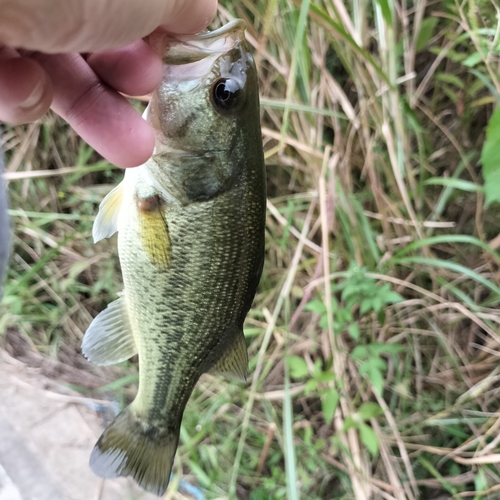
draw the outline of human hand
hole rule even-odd
[[[30,122],[41,117],[50,107],[70,124],[79,135],[104,157],[117,166],[128,167],[140,165],[150,157],[154,146],[154,134],[151,128],[119,92],[131,95],[143,95],[152,91],[160,82],[162,71],[160,58],[142,38],[159,28],[172,33],[195,33],[205,28],[215,15],[218,0],[77,0],[0,0],[0,120],[14,124]]]

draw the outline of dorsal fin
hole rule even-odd
[[[244,335],[242,331],[238,335],[236,342],[226,351],[215,365],[211,368],[210,373],[223,375],[227,380],[234,381],[246,382],[248,371],[248,355]]]
[[[104,198],[99,207],[99,211],[93,226],[93,234],[94,244],[103,239],[111,237],[117,230],[118,215],[122,204],[123,194],[123,180]]]

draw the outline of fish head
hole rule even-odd
[[[184,168],[195,168],[196,162],[186,162],[186,158],[198,158],[213,165],[211,175],[221,179],[231,175],[230,171],[244,156],[250,142],[261,143],[257,76],[255,66],[245,38],[245,21],[235,20],[215,31],[192,36],[185,36],[174,39],[164,36],[152,41],[152,45],[163,52],[164,72],[162,82],[153,95],[146,117],[156,131],[156,143],[153,159],[171,171],[173,158],[182,158]],[[205,173],[210,169],[205,167]]]

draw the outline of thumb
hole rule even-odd
[[[214,17],[217,6],[217,0],[133,0],[0,0],[0,43],[13,47],[49,53],[68,52],[94,52],[122,47],[149,34],[160,26],[173,33],[195,33],[205,28]]]

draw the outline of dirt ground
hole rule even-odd
[[[88,465],[89,455],[102,430],[102,419],[98,416],[99,406],[95,400],[90,400],[43,376],[39,370],[29,367],[0,350],[0,500],[150,500],[159,498],[145,493],[127,479],[103,480],[94,475]]]

